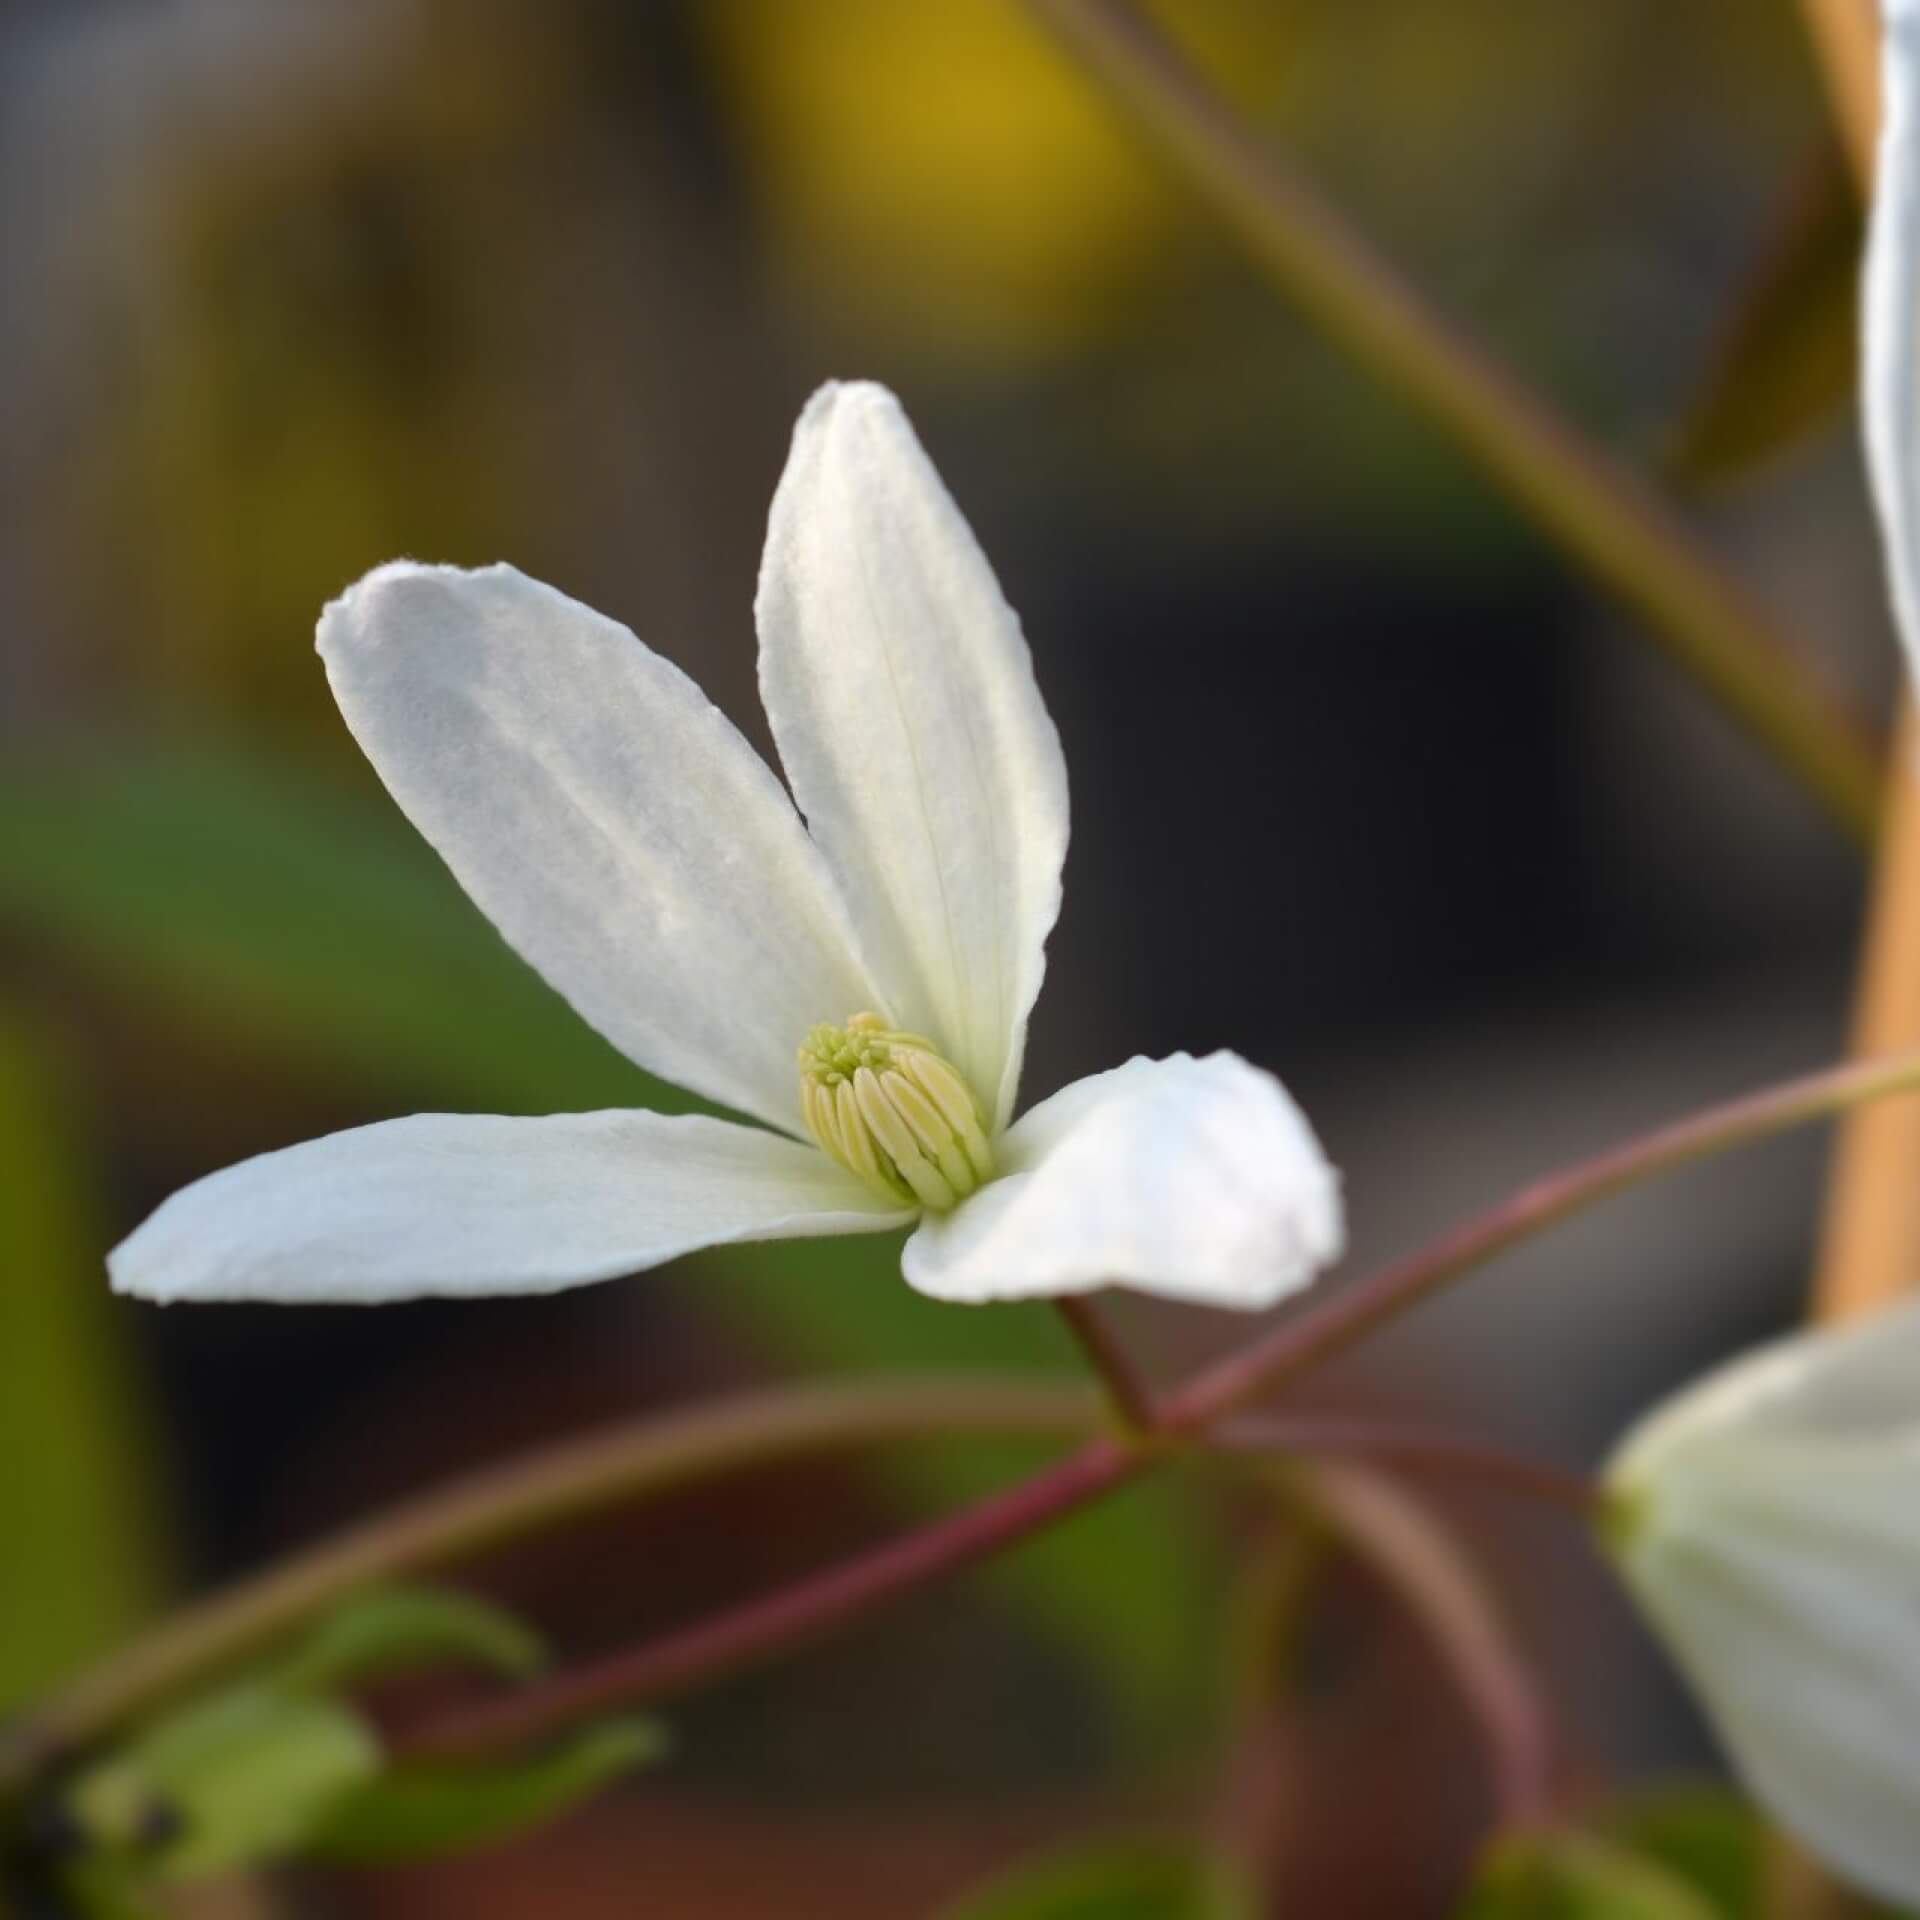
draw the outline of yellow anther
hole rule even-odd
[[[920,1035],[890,1028],[879,1015],[859,1012],[841,1026],[823,1025],[811,1029],[799,1050],[802,1114],[821,1148],[888,1201],[946,1211],[974,1190],[994,1171],[991,1150],[976,1101],[956,1070]]]

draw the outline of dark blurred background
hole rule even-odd
[[[1286,1077],[1346,1173],[1358,1261],[1379,1257],[1564,1157],[1840,1050],[1862,878],[1860,855],[1443,443],[1294,316],[1011,0],[599,3],[588,0],[18,0],[0,8],[0,944],[0,1697],[29,1693],[164,1603],[444,1473],[597,1419],[735,1384],[900,1365],[1070,1366],[1043,1309],[942,1310],[907,1293],[886,1246],[749,1250],[551,1301],[360,1312],[144,1309],[106,1299],[102,1253],[172,1188],[244,1154],[418,1107],[537,1112],[645,1099],[648,1089],[515,963],[402,824],[340,726],[308,642],[321,603],[380,559],[511,560],[622,619],[692,673],[761,745],[749,605],[765,511],[800,401],[831,374],[894,384],[1022,611],[1071,766],[1076,830],[1027,1096],[1135,1052],[1232,1045]],[[1252,1517],[1192,1487],[1134,1495],[982,1577],[677,1713],[677,1762],[542,1839],[461,1867],[313,1883],[317,1912],[912,1916],[1024,1848],[1107,1824],[1203,1822],[1218,1791],[1231,1581]],[[1435,298],[1627,459],[1660,462],[1821,143],[1820,100],[1789,0],[1168,0],[1158,17]],[[1803,1136],[1637,1194],[1465,1287],[1317,1390],[1584,1461],[1655,1391],[1794,1314],[1816,1219],[1822,1145]],[[1364,1581],[1326,1592],[1291,1747],[1259,1814],[1299,1911],[1438,1912],[1486,1807],[1446,1690]],[[576,1650],[608,1645],[774,1579],[1018,1467],[1019,1452],[978,1446],[757,1480],[520,1554],[490,1578]],[[1865,713],[1884,710],[1892,658],[1851,424],[1841,419],[1692,505],[1706,534]],[[1464,1494],[1446,1505],[1508,1578],[1521,1632],[1555,1679],[1574,1770],[1597,1782],[1706,1761],[1655,1662],[1564,1527]],[[1245,1333],[1242,1323],[1119,1302],[1127,1333],[1166,1372]]]

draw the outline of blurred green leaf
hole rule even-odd
[[[308,1635],[273,1675],[274,1685],[287,1692],[315,1694],[359,1684],[405,1669],[448,1663],[470,1663],[511,1678],[525,1677],[545,1664],[546,1654],[541,1637],[505,1610],[456,1590],[421,1586],[393,1586],[362,1593],[337,1609]]]
[[[99,976],[144,999],[211,1016],[271,1062],[406,1102],[447,1099],[508,1112],[637,1105],[684,1109],[698,1103],[639,1072],[598,1039],[503,943],[394,810],[257,755],[201,738],[17,766],[0,775],[0,806],[13,854],[0,868],[0,914],[77,954]],[[1170,1729],[1196,1730],[1209,1708],[1218,1639],[1217,1548],[1202,1516],[1168,1488],[1135,1490],[1049,1533],[986,1575],[1107,1679],[1123,1728],[1158,1751]],[[935,1366],[1074,1369],[1078,1360],[1042,1306],[956,1309],[923,1300],[900,1282],[896,1240],[853,1239],[728,1250],[695,1264],[690,1292],[705,1312],[735,1318],[782,1362],[816,1372]],[[946,1502],[983,1492],[1032,1465],[1032,1449],[976,1444],[913,1452],[888,1471],[915,1500]]]
[[[338,1799],[377,1775],[383,1759],[375,1735],[352,1709],[336,1701],[288,1693],[270,1685],[257,1683],[233,1687],[167,1716],[76,1778],[63,1797],[63,1806],[92,1849],[106,1859],[125,1859],[156,1879],[192,1879],[284,1857],[300,1850]]]
[[[87,1160],[85,1130],[54,1051],[12,1010],[0,1006],[0,1463],[0,1536],[8,1542],[8,1564],[0,1590],[0,1704],[38,1689],[123,1636],[153,1610],[164,1586],[154,1467],[157,1452],[99,1261],[107,1233]]]
[[[666,1748],[663,1732],[654,1722],[627,1720],[589,1728],[552,1751],[518,1762],[481,1766],[403,1766],[365,1784],[336,1806],[307,1843],[310,1854],[340,1863],[375,1865],[463,1850],[512,1836],[566,1812],[626,1773],[657,1760]]]
[[[1458,1912],[1458,1920],[1722,1920],[1716,1907],[1681,1876],[1656,1861],[1610,1841],[1569,1829],[1515,1836],[1498,1843],[1485,1860],[1473,1888]]]
[[[941,1910],[937,1920],[1252,1920],[1258,1909],[1252,1891],[1229,1869],[1192,1846],[1173,1843],[1104,1843],[1024,1865]]]
[[[1645,1789],[1619,1797],[1594,1817],[1594,1824],[1608,1839],[1654,1862],[1696,1891],[1723,1920],[1752,1920],[1766,1913],[1770,1879],[1776,1870],[1775,1851],[1781,1843],[1778,1831],[1752,1803],[1718,1784],[1681,1781]],[[1902,1920],[1899,1911],[1857,1896],[1848,1911],[1885,1920]]]
[[[1707,1783],[1686,1782],[1643,1790],[1614,1801],[1595,1822],[1616,1843],[1657,1863],[1709,1901],[1715,1913],[1737,1920],[1760,1910],[1770,1829],[1751,1804],[1725,1788]]]
[[[85,1861],[70,1868],[61,1878],[61,1891],[77,1920],[164,1920],[157,1908],[142,1897],[137,1878],[120,1862]],[[0,1905],[0,1915],[11,1920],[11,1910]]]
[[[1858,192],[1838,143],[1827,137],[1795,183],[1767,248],[1743,288],[1688,416],[1681,425],[1668,458],[1677,477],[1696,484],[1732,478],[1793,446],[1840,414],[1857,383],[1857,287],[1864,228]]]
[[[348,794],[336,784],[202,739],[99,750],[10,767],[0,778],[9,857],[0,866],[0,917],[61,942],[108,983],[197,1012],[294,1069],[370,1091],[441,1097],[512,1112],[643,1104],[678,1111],[697,1103],[627,1063],[511,952],[395,810]]]

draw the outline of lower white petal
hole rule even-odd
[[[1022,1118],[995,1146],[1004,1173],[946,1216],[927,1215],[905,1249],[905,1277],[920,1291],[946,1300],[972,1302],[1085,1292],[1110,1284],[1228,1307],[1260,1309],[1303,1287],[1343,1250],[1344,1233],[1339,1181],[1306,1120],[1278,1080],[1229,1052],[1198,1059],[1182,1054],[1158,1062],[1141,1058],[1069,1086]]]
[[[912,1215],[884,1209],[851,1177],[815,1149],[766,1132],[705,1117],[616,1111],[536,1118],[425,1114],[348,1131],[242,1162],[175,1194],[108,1258],[115,1290],[157,1301],[254,1300],[281,1303],[374,1303],[413,1297],[545,1293],[644,1269],[700,1247],[751,1240],[874,1231],[906,1222]]]
[[[1849,1322],[1791,1334],[1715,1368],[1646,1415],[1616,1449],[1612,1474],[1623,1482],[1651,1482],[1699,1446],[1746,1434],[1797,1434],[1835,1439],[1862,1436],[1920,1435],[1920,1302],[1909,1302]]]
[[[1920,1828],[1915,1819],[1915,1728],[1920,1725],[1920,1545],[1915,1532],[1915,1487],[1920,1484],[1920,1443],[1911,1432],[1886,1439],[1808,1440],[1796,1434],[1727,1433],[1692,1444],[1649,1481],[1618,1481],[1638,1506],[1619,1549],[1622,1572],[1696,1690],[1745,1781],[1774,1817],[1844,1875],[1903,1905],[1920,1899]]]

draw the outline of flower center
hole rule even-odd
[[[798,1052],[803,1113],[816,1140],[828,1154],[887,1200],[946,1212],[993,1174],[992,1154],[973,1095],[954,1067],[923,1037],[887,1027],[878,1014],[857,1013],[840,1026],[822,1024],[811,1029]]]

